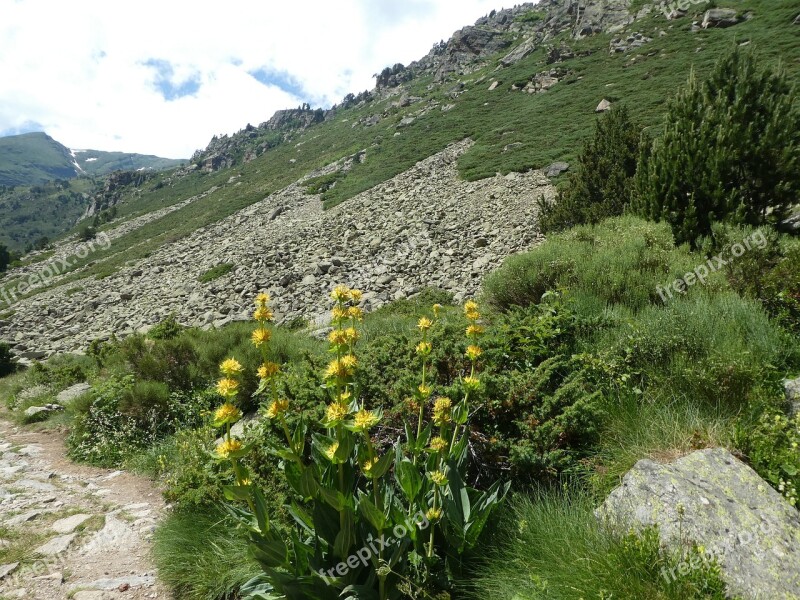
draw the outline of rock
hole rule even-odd
[[[0,566],[0,581],[6,577],[14,572],[19,566],[19,562],[12,563]]]
[[[596,113],[606,112],[606,111],[610,110],[612,106],[611,102],[606,99],[603,99],[598,105],[595,110]]]
[[[789,411],[790,417],[800,413],[800,377],[793,380],[788,379],[783,381],[786,400],[789,405]]]
[[[739,21],[737,17],[737,11],[734,9],[722,8],[708,9],[703,17],[702,28],[706,29],[710,27],[721,28],[729,27],[737,24]]]
[[[51,525],[51,529],[57,533],[64,534],[72,533],[75,529],[86,521],[92,517],[88,514],[76,514],[56,521]]]
[[[536,48],[536,38],[528,38],[520,44],[513,50],[504,57],[499,60],[501,64],[506,67],[510,66],[529,56]]]
[[[399,122],[399,126],[403,127],[408,126],[414,123],[415,119],[414,117],[405,117]]]
[[[91,388],[90,384],[83,382],[85,383],[78,383],[60,392],[56,397],[57,402],[62,405],[66,405],[76,398],[88,392]]]
[[[61,535],[53,538],[44,544],[36,548],[33,552],[35,554],[51,556],[54,555],[59,555],[67,550],[75,538],[77,534],[68,534],[66,535]]]
[[[494,80],[490,86],[489,85],[488,91],[492,91],[496,89],[498,86],[500,81]]]
[[[118,596],[118,595],[103,591],[91,590],[79,590],[81,591],[76,591],[72,597],[73,600],[115,600]]]
[[[132,575],[128,577],[100,579],[81,585],[95,590],[103,590],[110,591],[112,590],[125,591],[132,588],[147,587],[152,587],[155,583],[155,577],[151,575]],[[126,590],[120,590],[123,586]]]
[[[268,216],[268,220],[271,221],[275,220],[278,216],[284,212],[284,207],[280,206],[279,206],[272,210]]]
[[[554,162],[546,168],[544,172],[547,177],[555,177],[568,170],[570,165],[565,162]]]
[[[27,522],[29,522],[35,519],[41,515],[41,511],[34,510],[30,511],[25,512],[10,518],[6,522],[7,526],[15,527]]]
[[[48,404],[44,406],[32,406],[27,408],[24,412],[24,416],[29,420],[37,420],[45,418],[49,413],[63,410],[62,406],[55,404]]]
[[[798,25],[800,25],[800,15],[799,13],[795,19],[794,18],[793,24]]]
[[[722,448],[696,451],[668,465],[642,459],[624,477],[621,485],[612,492],[596,513],[599,518],[623,530],[639,530],[644,527],[657,526],[663,544],[674,547],[682,543],[691,542],[703,545],[708,553],[716,557],[721,567],[721,575],[730,592],[747,600],[761,598],[796,598],[800,590],[800,513],[752,470]]]

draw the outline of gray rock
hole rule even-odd
[[[104,590],[108,591],[116,589],[126,585],[131,588],[146,587],[152,587],[155,583],[155,577],[151,575],[132,575],[127,577],[100,579],[80,586],[97,590]]]
[[[789,405],[789,411],[790,417],[800,413],[800,377],[793,380],[788,379],[783,381],[786,400]]]
[[[76,537],[76,534],[68,534],[55,537],[44,544],[36,548],[33,552],[37,554],[49,556],[61,554],[67,550]]]
[[[710,27],[719,28],[729,27],[738,24],[739,20],[737,17],[737,12],[735,9],[721,8],[706,10],[702,24],[702,28],[706,29]]]
[[[46,406],[32,406],[27,408],[24,412],[25,417],[29,419],[40,418],[49,413],[54,411]]]
[[[651,526],[658,526],[662,543],[672,547],[688,542],[702,544],[721,566],[721,574],[731,593],[746,599],[779,598],[797,598],[800,593],[800,513],[752,470],[723,449],[698,450],[668,465],[642,459],[624,477],[621,485],[612,492],[597,512],[598,517],[623,531]]]
[[[12,563],[0,566],[0,581],[6,577],[14,572],[19,566],[19,562]]]
[[[88,514],[76,514],[56,521],[51,525],[51,529],[57,533],[64,534],[72,533],[75,529],[86,521],[92,517]]]
[[[85,383],[78,383],[62,391],[57,395],[56,400],[59,404],[66,405],[76,398],[88,392],[91,388],[90,384],[83,382]]]
[[[596,113],[606,112],[606,111],[610,110],[612,106],[611,102],[606,99],[603,99],[598,105],[595,110]]]
[[[570,166],[569,163],[563,162],[554,162],[546,168],[544,172],[547,177],[555,177],[568,170]]]
[[[277,207],[271,211],[267,218],[270,222],[271,221],[275,220],[278,216],[284,212],[284,207],[280,206]]]

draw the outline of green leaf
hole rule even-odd
[[[468,404],[465,398],[454,407],[452,415],[454,422],[459,425],[463,425],[467,422],[468,418]]]
[[[335,555],[342,559],[346,559],[352,546],[355,541],[355,530],[352,513],[349,510],[342,513],[344,516],[343,521],[343,525],[336,537],[334,544],[334,551]]]
[[[404,458],[395,464],[395,477],[401,489],[410,503],[416,499],[422,488],[423,480],[417,468],[412,462]]]
[[[382,511],[378,509],[374,503],[366,495],[359,500],[359,509],[363,515],[367,520],[376,530],[381,531],[384,529],[386,522],[386,517]]]
[[[391,452],[386,452],[378,461],[375,466],[373,466],[370,472],[370,477],[373,479],[378,479],[384,475],[388,471],[393,461],[394,457]]]
[[[269,518],[267,504],[262,491],[257,487],[253,486],[252,493],[256,519],[260,530],[265,536],[269,530]]]
[[[225,485],[223,488],[223,492],[226,499],[232,501],[249,501],[251,494],[252,485],[239,486],[241,485]]]
[[[322,499],[336,511],[342,511],[345,506],[346,500],[344,496],[340,491],[322,486],[321,485],[318,489]]]
[[[280,538],[276,537],[270,539],[257,535],[251,535],[251,549],[254,557],[259,563],[268,568],[274,568],[287,566],[288,552],[286,545]]]

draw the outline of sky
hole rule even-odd
[[[265,121],[278,109],[296,107],[306,101],[313,107],[331,107],[347,94],[374,88],[373,74],[397,62],[407,64],[427,54],[432,45],[493,10],[503,8],[494,0],[349,0],[286,2],[261,0],[186,1],[0,0],[0,136],[41,130],[70,148],[132,152],[184,159],[207,145],[213,135],[228,134]]]

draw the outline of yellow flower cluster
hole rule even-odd
[[[417,326],[420,330],[424,332],[429,330],[433,324],[431,320],[427,317],[422,316],[418,321]]]
[[[269,342],[271,338],[271,331],[265,328],[259,327],[258,329],[254,330],[251,336],[251,340],[255,347],[260,347],[264,344]]]
[[[443,486],[448,483],[448,479],[442,471],[438,470],[437,471],[429,472],[427,477],[437,486]]]
[[[355,356],[351,354],[347,354],[339,359],[335,359],[329,363],[325,374],[326,378],[345,378],[351,376],[354,372],[357,365],[357,360]]]
[[[328,405],[326,413],[326,420],[331,424],[336,424],[341,422],[346,419],[349,413],[349,409],[345,403],[337,401],[334,401]]]
[[[451,413],[452,407],[452,401],[446,397],[439,397],[434,401],[433,412],[433,418],[434,422],[437,426],[441,426],[451,421],[452,417]]]
[[[362,467],[362,471],[366,474],[369,475],[376,464],[377,464],[379,460],[377,457],[370,459],[366,460]]]
[[[432,343],[425,341],[421,341],[416,347],[416,353],[419,355],[424,357],[429,355],[432,351]]]
[[[436,522],[441,518],[442,514],[442,510],[439,508],[430,508],[426,513],[426,519],[431,522]]]
[[[480,320],[480,315],[478,311],[478,306],[476,302],[472,300],[468,300],[464,305],[464,311],[466,316],[469,321],[474,322]]]
[[[243,447],[242,443],[236,439],[231,439],[224,441],[216,447],[216,453],[218,457],[224,459],[228,458],[233,453],[240,451]]]
[[[443,450],[448,446],[446,440],[438,436],[431,439],[430,444],[430,450],[435,452],[439,452]]]
[[[238,381],[226,377],[219,380],[216,385],[217,394],[225,398],[232,398],[236,396],[238,392]]]
[[[260,379],[270,379],[275,376],[279,373],[280,367],[276,363],[267,361],[262,364],[257,370],[257,374]]]
[[[334,460],[335,455],[338,450],[339,446],[339,442],[335,441],[325,450],[325,454],[328,459],[332,461]]]
[[[380,417],[375,413],[362,408],[354,417],[354,431],[361,432],[367,431],[379,423]]]
[[[233,358],[229,358],[224,361],[220,364],[220,371],[225,375],[229,377],[240,375],[243,371],[243,367],[237,360]]]
[[[223,424],[235,423],[241,418],[242,414],[240,410],[232,404],[228,402],[226,402],[215,411],[214,416],[214,420],[216,423]]]
[[[268,418],[273,419],[282,415],[288,410],[289,406],[289,401],[286,399],[277,399],[273,400],[267,410],[266,415]]]

